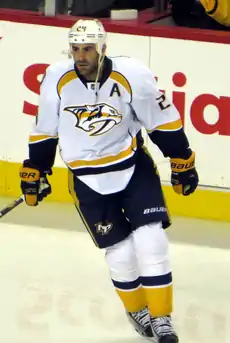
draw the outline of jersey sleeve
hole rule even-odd
[[[132,104],[139,120],[148,133],[150,133],[157,129],[168,130],[174,129],[178,129],[182,127],[180,116],[174,105],[166,98],[165,94],[159,91],[157,83],[155,78],[150,70],[146,68],[142,71],[138,81],[134,86],[134,94]]]
[[[57,76],[55,72],[52,67],[48,67],[45,75],[41,84],[38,111],[35,122],[32,128],[29,139],[29,157],[34,164],[40,169],[48,172],[52,167],[54,163],[56,153],[56,149],[58,141],[59,108],[60,104],[60,100],[57,91]]]
[[[189,148],[189,143],[184,131],[180,115],[176,108],[158,88],[157,83],[150,69],[144,67],[134,88],[134,94],[132,102],[132,106],[135,112],[137,118],[146,130],[153,143],[157,145],[164,155],[166,157],[177,157],[186,158],[190,155],[191,151]]]

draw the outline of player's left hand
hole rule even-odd
[[[198,174],[195,167],[195,154],[196,153],[192,152],[190,157],[186,160],[186,159],[175,158],[171,158],[170,161],[172,171],[171,176],[171,183],[175,192],[179,194],[183,194],[184,196],[188,196],[196,190],[199,181]]]

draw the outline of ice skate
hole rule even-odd
[[[151,340],[152,342],[153,337],[153,333],[151,327],[150,321],[150,317],[147,306],[146,308],[140,311],[136,312],[126,312],[128,318],[130,322],[134,328],[136,332],[137,332],[143,337]]]
[[[156,343],[178,343],[179,341],[178,337],[174,329],[173,328],[171,318],[170,316],[166,316],[162,317],[150,317],[151,326],[154,338]]]

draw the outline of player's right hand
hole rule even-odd
[[[23,162],[23,164],[20,169],[21,188],[23,195],[24,193],[26,203],[30,206],[34,206],[38,205],[38,202],[42,201],[44,197],[51,193],[51,186],[48,181],[46,174],[42,173],[39,170],[29,159]]]

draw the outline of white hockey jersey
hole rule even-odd
[[[179,114],[175,108],[158,89],[152,73],[149,69],[134,59],[126,57],[106,58],[107,77],[100,83],[96,84],[91,82],[84,82],[75,67],[73,60],[64,61],[49,66],[41,86],[39,108],[37,119],[30,136],[30,144],[35,144],[58,136],[61,156],[66,165],[78,176],[92,188],[102,193],[109,193],[123,189],[127,184],[133,172],[134,159],[137,148],[137,134],[143,126],[149,132],[156,130],[178,130],[182,126]],[[112,181],[109,176],[116,179],[116,185],[111,186]],[[101,180],[104,188],[97,184]]]

